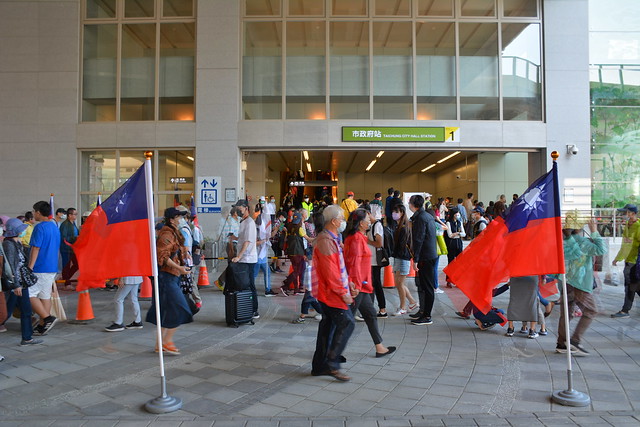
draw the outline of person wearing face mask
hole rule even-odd
[[[272,272],[277,273],[281,273],[284,271],[280,268],[281,264],[280,256],[282,256],[286,235],[285,227],[286,223],[286,215],[284,211],[279,211],[276,216],[275,220],[272,222],[271,245],[276,259],[274,259],[270,267]]]
[[[410,263],[412,258],[411,241],[411,226],[406,214],[406,210],[404,204],[400,204],[395,206],[391,214],[396,227],[394,231],[393,260],[393,266],[394,280],[399,297],[399,309],[392,315],[397,316],[406,314],[409,310],[413,310],[419,307],[405,283],[405,279],[410,271]],[[405,301],[409,302],[408,310]]]
[[[251,216],[248,201],[245,199],[241,199],[234,205],[238,211],[241,218],[237,246],[238,253],[231,261],[234,263],[247,264],[248,270],[250,272],[254,271],[258,258],[256,247],[257,237],[256,223]],[[259,319],[257,292],[255,286],[255,282],[253,274],[248,274],[248,287],[251,291],[253,295],[253,319]]]
[[[617,211],[626,213],[627,218],[627,222],[623,232],[623,238],[622,245],[612,264],[616,266],[619,261],[625,261],[624,272],[624,283],[625,295],[622,309],[618,312],[611,315],[614,318],[618,318],[629,317],[629,312],[632,307],[636,292],[640,296],[640,284],[636,278],[635,271],[635,265],[638,255],[638,250],[640,246],[640,223],[637,218],[638,210],[637,206],[633,204],[628,204]]]
[[[449,264],[462,252],[463,248],[462,240],[466,235],[464,228],[461,214],[456,208],[452,208],[449,212],[448,219],[446,224],[447,228],[445,238],[448,254],[447,252],[448,264]],[[447,275],[446,280],[446,286],[451,289],[452,285]]]
[[[173,337],[178,327],[183,324],[193,322],[193,317],[184,294],[180,287],[180,276],[190,274],[190,268],[184,263],[187,257],[183,235],[179,232],[180,220],[184,218],[184,213],[173,207],[168,207],[164,213],[164,227],[159,231],[156,243],[158,265],[160,270],[158,274],[158,284],[159,294],[153,297],[152,303],[146,316],[146,321],[155,325],[157,321],[155,307],[156,303],[160,304],[162,335],[162,352],[173,355],[179,355],[180,351],[173,342]],[[158,343],[156,345],[156,352],[160,351]]]
[[[308,213],[310,216],[313,212],[313,204],[310,200],[309,195],[307,195],[305,194],[303,198],[302,207],[302,209],[305,209]]]
[[[340,239],[340,234],[346,229],[346,223],[342,209],[336,205],[330,205],[323,210],[324,228],[318,235],[313,256],[312,285],[312,294],[320,303],[323,315],[318,328],[316,347],[312,362],[312,376],[329,375],[340,381],[349,381],[350,377],[340,371],[340,365],[344,359],[342,355],[355,326],[355,320],[349,306],[353,302]]]
[[[58,228],[59,229],[62,224],[67,218],[66,209],[62,208],[58,208],[56,211],[55,218],[54,216],[53,220]]]
[[[192,254],[193,246],[193,233],[189,224],[188,218],[190,213],[188,209],[183,205],[179,205],[176,209],[181,212],[182,215],[179,219],[178,228],[184,239],[184,248],[186,256],[184,261],[187,266],[191,268],[190,274],[192,282],[191,291],[196,307],[200,308],[202,305],[202,299],[199,293],[197,282],[193,281],[195,272]]]
[[[394,352],[396,348],[391,346],[387,347],[382,344],[382,338],[378,329],[377,315],[372,298],[373,294],[371,260],[371,252],[366,234],[371,224],[370,213],[363,209],[358,209],[351,213],[345,234],[344,251],[344,258],[350,283],[355,287],[355,299],[351,309],[354,314],[359,310],[367,326],[376,348],[376,358],[383,357]]]

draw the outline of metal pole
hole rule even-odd
[[[154,281],[154,298],[156,322],[156,330],[160,370],[161,386],[161,395],[151,400],[144,405],[145,409],[149,412],[158,414],[172,412],[178,410],[182,407],[182,403],[181,399],[173,397],[167,395],[163,355],[163,347],[159,295],[158,272],[157,260],[156,241],[154,222],[153,191],[151,163],[152,152],[145,152],[145,173],[148,223],[149,227],[150,247],[152,270]]]

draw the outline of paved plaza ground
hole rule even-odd
[[[399,347],[394,355],[378,359],[365,324],[358,322],[345,354],[348,360],[343,369],[353,380],[343,384],[330,377],[312,377],[310,368],[318,322],[309,318],[305,324],[291,324],[299,311],[301,296],[259,298],[261,318],[254,324],[231,329],[224,322],[224,299],[215,285],[201,289],[205,304],[193,323],[179,327],[175,340],[183,355],[165,357],[169,394],[183,399],[182,410],[161,416],[144,412],[143,404],[160,394],[158,356],[154,353],[155,327],[146,323],[144,329],[110,333],[103,330],[112,320],[114,292],[91,290],[95,320],[86,326],[59,322],[45,338],[44,345],[19,346],[19,321],[12,319],[7,325],[9,331],[0,335],[0,353],[7,359],[0,363],[0,426],[26,425],[41,426],[262,426],[469,426],[640,425],[640,309],[637,303],[628,319],[613,319],[608,316],[621,307],[623,286],[602,285],[596,291],[602,310],[585,337],[584,345],[592,355],[574,359],[574,388],[590,394],[592,405],[582,408],[560,406],[550,401],[552,391],[567,388],[566,356],[555,353],[558,307],[548,319],[549,335],[532,340],[516,332],[515,337],[505,337],[503,327],[481,332],[471,320],[463,320],[453,314],[467,301],[458,289],[447,289],[436,297],[432,326],[413,326],[406,315],[378,321],[385,344]],[[77,293],[60,292],[70,318],[76,313]],[[397,307],[397,292],[392,288],[386,290],[389,312]],[[506,309],[508,294],[497,297],[495,305]],[[132,321],[130,308],[125,304],[125,323]],[[280,285],[283,275],[272,276],[274,288]],[[143,316],[151,302],[142,301]]]

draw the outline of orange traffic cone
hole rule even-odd
[[[199,269],[199,273],[197,286],[209,286],[210,284],[208,275],[208,271],[206,265],[201,265]]]
[[[414,263],[412,258],[410,261],[410,271],[407,277],[411,277],[412,278],[416,277],[416,272],[414,268]]]
[[[139,294],[139,298],[151,298],[152,296],[152,286],[151,281],[148,276],[143,276],[143,281],[141,285],[141,289]]]
[[[387,265],[389,266],[384,267],[384,276],[383,287],[395,287],[395,282],[393,273],[393,269],[391,265]]]
[[[94,319],[94,315],[88,289],[83,291],[79,292],[78,304],[76,317],[75,321],[86,321]]]

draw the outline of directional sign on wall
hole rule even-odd
[[[198,200],[196,201],[197,213],[221,213],[221,178],[209,176],[207,177],[198,177],[197,182],[197,190]]]

